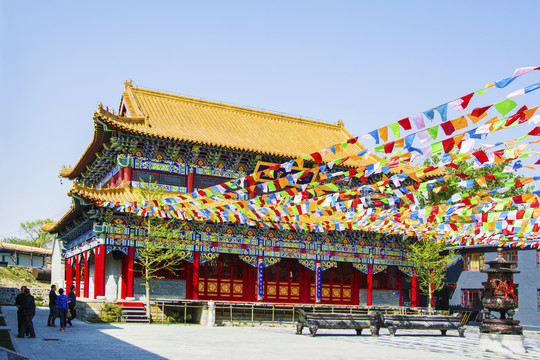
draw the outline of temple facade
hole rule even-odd
[[[203,189],[280,164],[352,138],[341,122],[333,124],[136,88],[126,81],[118,113],[99,106],[93,117],[94,129],[93,139],[75,166],[62,168],[59,176],[74,181],[70,193],[73,205],[58,222],[44,226],[44,230],[56,234],[65,260],[65,286],[76,285],[77,296],[81,298],[143,300],[145,294],[136,257],[146,234],[142,217],[98,206],[102,202],[137,201],[137,189],[145,182],[156,182],[167,197]],[[279,228],[256,227],[235,223],[184,221],[175,219],[173,224],[179,231],[177,242],[182,251],[182,264],[174,271],[163,271],[152,290],[152,297],[167,299],[212,300],[279,303],[418,306],[419,293],[411,262],[407,260],[407,237],[358,231],[329,229],[325,232],[292,231]],[[341,165],[342,171],[381,160],[373,155],[350,165]],[[358,142],[345,149],[352,155],[365,150]],[[341,184],[341,188],[359,186],[358,178]],[[278,171],[265,174],[259,182],[279,177]],[[297,185],[308,184],[316,174],[311,173]],[[310,168],[316,164],[306,161],[302,168]],[[247,195],[248,199],[261,195],[255,191]],[[291,171],[302,171],[301,166]]]

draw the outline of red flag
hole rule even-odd
[[[476,108],[474,109],[473,110],[471,114],[474,117],[478,117],[480,116],[489,109],[492,105],[488,105],[490,106]]]
[[[411,126],[409,118],[405,118],[403,119],[398,121],[399,125],[405,130],[411,130]]]
[[[442,141],[443,148],[445,153],[450,153],[450,152],[453,148],[455,144],[454,138],[449,138]]]
[[[489,160],[485,152],[483,151],[478,151],[471,154],[474,156],[478,159],[479,162],[483,164],[489,161]]]
[[[391,153],[393,151],[394,145],[395,142],[393,141],[388,143],[387,142],[384,146],[384,149],[385,153]]]
[[[532,131],[527,134],[529,135],[536,136],[540,136],[540,127],[537,127],[532,130]]]
[[[455,129],[452,123],[453,122],[448,121],[448,122],[441,123],[441,127],[442,127],[446,135],[449,136],[455,131]]]
[[[311,154],[310,155],[318,165],[319,164],[322,162],[322,157],[320,153],[319,152],[315,152]]]
[[[352,144],[356,143],[358,139],[358,137],[353,138],[349,139],[348,138],[347,143]]]
[[[515,201],[513,202],[517,204],[521,204],[523,203],[523,199],[521,195],[516,196],[512,197],[512,200]]]
[[[461,105],[462,109],[465,109],[468,105],[472,97],[473,97],[474,93],[471,93],[467,95],[462,97],[461,100],[463,100],[462,104]]]

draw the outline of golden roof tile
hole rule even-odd
[[[123,101],[131,118],[116,116],[100,108],[96,115],[104,118],[108,125],[129,132],[146,136],[206,145],[291,158],[295,158],[318,151],[335,144],[339,144],[353,137],[344,127],[341,121],[337,124],[333,124],[296,117],[236,106],[132,87],[130,83],[126,81],[126,88],[123,94]],[[348,146],[345,152],[328,157],[328,161],[348,155],[355,155],[365,149],[361,144],[357,143]],[[358,166],[370,163],[365,161],[356,161]],[[379,157],[373,155],[371,160],[378,161]]]

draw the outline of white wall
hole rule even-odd
[[[105,295],[107,301],[113,301],[121,298],[121,282],[122,260],[115,260],[112,255],[112,253],[106,254],[105,265]]]
[[[61,253],[61,248],[59,240],[55,238],[53,245],[53,249],[51,261],[51,267],[52,265],[51,274],[51,284],[56,284],[58,288],[64,288],[65,282],[65,267],[64,260]]]

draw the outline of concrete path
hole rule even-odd
[[[74,326],[63,333],[45,326],[49,309],[38,309],[34,322],[37,339],[16,339],[16,308],[4,306],[3,310],[8,326],[14,329],[12,339],[18,353],[32,359],[115,359],[191,359],[257,359],[311,359],[431,359],[540,359],[540,332],[526,331],[526,355],[514,356],[481,352],[477,350],[478,339],[477,328],[469,327],[464,338],[459,338],[456,331],[449,331],[447,337],[442,337],[438,331],[398,331],[398,336],[393,338],[387,335],[387,329],[381,329],[381,336],[372,338],[367,331],[363,336],[356,336],[354,331],[319,330],[317,336],[313,338],[307,335],[308,331],[304,329],[305,335],[296,336],[294,327],[221,327],[209,328],[200,326],[128,324],[90,324],[74,320]]]

